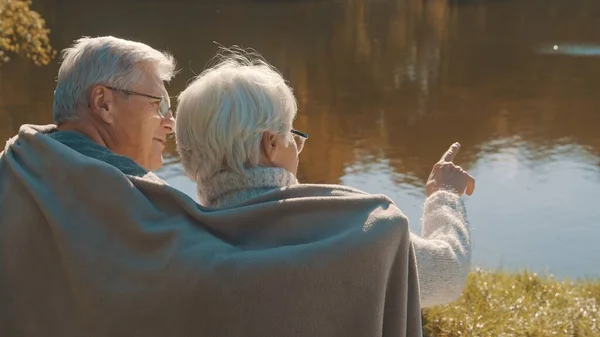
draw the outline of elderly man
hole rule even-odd
[[[170,108],[170,99],[163,83],[170,80],[174,75],[175,63],[170,55],[162,53],[143,44],[108,37],[95,39],[85,38],[81,39],[71,48],[65,50],[63,63],[59,71],[54,103],[54,120],[58,126],[58,131],[48,136],[87,156],[105,161],[120,169],[126,174],[141,176],[162,166],[162,153],[165,146],[166,136],[171,133],[174,121]]]
[[[55,125],[23,125],[16,136],[8,141],[0,157],[0,330],[2,336],[352,336],[421,336],[421,322],[417,270],[407,219],[389,199],[335,186],[281,189],[243,209],[204,209],[184,194],[168,186],[149,171],[160,167],[166,134],[172,132],[173,120],[164,83],[174,75],[174,59],[143,44],[112,37],[82,38],[64,52],[55,94],[54,113]],[[333,227],[329,221],[346,217],[342,207],[352,202],[354,214],[366,220]],[[287,218],[274,213],[272,205],[292,196],[295,201],[287,206]],[[307,208],[321,207],[329,216],[316,219],[305,216]],[[304,219],[301,223],[289,222],[291,218]]]

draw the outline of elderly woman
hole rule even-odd
[[[301,186],[296,177],[300,153],[305,145],[307,135],[292,128],[298,107],[292,91],[280,74],[266,62],[258,57],[246,57],[243,52],[231,52],[230,56],[222,54],[217,64],[201,73],[179,96],[176,125],[177,146],[186,172],[197,184],[198,197],[203,206],[218,209],[235,209],[250,205],[274,191]],[[421,305],[425,307],[448,303],[454,300],[461,294],[469,270],[471,257],[470,230],[461,196],[465,191],[470,195],[474,189],[474,178],[451,162],[459,149],[460,144],[453,144],[433,169],[427,185],[427,198],[425,202],[421,236],[410,234],[416,254],[420,288]],[[286,203],[277,203],[281,217],[286,217]],[[315,210],[315,216],[328,217],[328,214]],[[364,218],[356,217],[351,221],[364,222]],[[347,214],[354,212],[349,204]]]

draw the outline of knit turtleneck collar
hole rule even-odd
[[[199,200],[201,204],[208,207],[223,208],[234,206],[243,202],[274,189],[299,184],[294,174],[284,169],[275,167],[254,167],[247,170],[245,177],[232,172],[224,172],[220,173],[208,181],[198,183],[197,189]]]

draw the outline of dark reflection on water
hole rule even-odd
[[[170,92],[174,97],[217,51],[214,41],[226,46],[235,44],[256,49],[281,70],[294,87],[301,109],[295,126],[311,134],[301,158],[299,178],[305,182],[346,183],[369,191],[389,194],[410,217],[417,231],[424,184],[431,166],[451,142],[458,140],[464,145],[457,161],[478,178],[476,196],[466,199],[474,229],[474,262],[483,267],[529,268],[562,276],[600,276],[600,206],[600,150],[598,85],[600,73],[600,57],[576,57],[568,53],[539,53],[540,46],[586,46],[586,51],[600,44],[600,3],[596,0],[464,1],[414,0],[264,3],[256,2],[215,3],[183,1],[123,1],[114,6],[97,6],[97,2],[68,0],[39,0],[35,2],[53,30],[52,42],[59,50],[81,35],[115,35],[142,41],[173,52],[183,71],[170,85]],[[40,69],[16,58],[0,70],[0,136],[5,139],[14,134],[22,123],[46,123],[51,121],[51,103],[57,64]],[[165,168],[158,173],[172,184],[193,196],[196,188],[183,174],[171,143]]]

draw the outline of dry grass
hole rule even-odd
[[[424,329],[427,336],[434,337],[458,336],[497,337],[520,336],[534,337],[559,336],[600,336],[600,280],[558,281],[551,277],[541,277],[533,273],[525,272],[514,274],[503,272],[489,272],[478,270],[471,273],[464,291],[460,299],[449,305],[431,308],[423,311]]]

